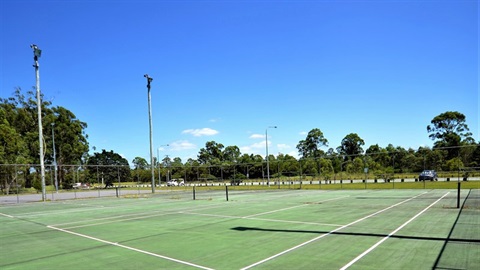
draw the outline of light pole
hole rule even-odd
[[[53,123],[51,124],[52,128],[52,132],[53,148],[54,169],[54,173],[55,185],[56,191],[58,194],[58,187],[57,170],[56,153],[55,144],[54,133],[54,129],[55,123]]]
[[[168,183],[170,180],[170,160],[168,155],[165,155],[166,161],[166,166],[167,170],[166,177],[166,182]]]
[[[34,55],[34,63],[36,78],[36,84],[37,106],[38,115],[39,135],[39,152],[41,171],[42,201],[46,201],[45,173],[44,159],[43,140],[43,133],[41,113],[41,98],[40,89],[39,66],[38,59],[41,55],[41,50],[34,44],[29,45],[33,49]]]
[[[152,127],[151,104],[151,102],[150,85],[153,79],[154,78],[149,77],[147,73],[143,76],[147,79],[148,100],[148,104],[149,122],[149,128],[150,148],[150,153],[151,173],[151,177],[152,193],[155,193],[155,181],[153,155],[153,141],[152,136],[153,138]]]
[[[270,186],[270,181],[269,164],[268,147],[268,129],[271,128],[277,128],[277,126],[270,126],[265,129],[266,146],[266,154],[267,170],[267,185]]]
[[[157,149],[157,157],[158,169],[158,173],[159,187],[161,187],[161,178],[160,165],[159,152],[162,148],[163,151],[163,148],[161,147],[165,146],[167,147],[170,145],[168,144],[164,145],[162,145],[158,148]]]

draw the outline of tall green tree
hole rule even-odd
[[[429,134],[429,138],[436,141],[434,143],[434,148],[444,148],[448,151],[447,159],[458,157],[459,153],[459,146],[469,144],[474,144],[475,142],[469,129],[466,123],[466,118],[464,114],[456,111],[448,111],[438,115],[431,120],[431,124],[427,126],[427,131]]]
[[[14,183],[18,183],[16,164],[27,164],[28,151],[25,142],[14,127],[13,128],[7,118],[7,110],[0,103],[0,164],[6,164],[4,165],[13,164],[10,166],[0,166],[0,175],[4,176],[1,178],[0,188],[5,190],[5,194],[9,194],[10,188]],[[11,109],[9,112],[12,113]]]
[[[63,170],[60,168],[65,164],[82,164],[87,156],[88,150],[88,137],[85,133],[86,123],[82,122],[70,111],[62,107],[52,107],[50,102],[43,100],[43,94],[41,97],[42,117],[45,164],[53,164],[53,136],[55,136],[55,147],[57,164],[60,166],[59,175],[59,181],[62,182],[67,169]],[[5,112],[4,116],[10,127],[15,130],[17,140],[22,140],[27,150],[24,162],[31,164],[39,164],[39,150],[38,117],[36,94],[34,91],[27,91],[26,96],[20,88],[16,88],[12,96],[8,98],[0,98],[0,106]],[[25,169],[25,173],[27,181],[26,186],[30,188],[31,184],[29,174],[31,173],[31,169]],[[38,172],[41,168],[38,166],[32,166]]]
[[[64,180],[64,175],[68,170],[62,166],[66,165],[79,164],[85,164],[88,153],[89,145],[87,140],[89,136],[84,132],[88,125],[80,120],[69,110],[60,106],[51,108],[51,113],[45,117],[45,123],[46,127],[44,134],[48,146],[46,156],[46,162],[53,164],[53,137],[54,135],[55,144],[56,159],[58,166],[58,176],[60,185]],[[52,134],[52,127],[54,134]]]
[[[365,143],[364,140],[359,137],[358,134],[354,133],[350,133],[342,140],[341,144],[338,148],[337,146],[337,150],[341,155],[345,155],[345,159],[349,159],[352,160],[354,156],[358,155],[364,152],[362,146],[366,144]]]
[[[217,164],[223,160],[223,153],[222,151],[224,147],[224,145],[220,143],[216,143],[215,141],[207,141],[206,144],[205,148],[201,148],[197,157],[199,163],[204,164],[210,163]]]
[[[4,116],[10,128],[15,129],[16,136],[20,136],[27,150],[26,154],[25,161],[31,164],[39,164],[39,147],[38,124],[38,117],[36,96],[34,91],[27,91],[26,96],[24,94],[21,88],[16,88],[12,96],[8,98],[0,98],[0,103],[5,112]],[[29,177],[32,171],[31,168],[35,169],[40,174],[40,166],[35,166],[31,167],[25,166],[23,171],[26,180],[25,185],[27,187],[32,187],[31,177]],[[41,101],[42,118],[51,113],[48,107],[52,104],[49,102]],[[40,98],[43,100],[43,96]]]
[[[314,158],[316,159],[324,155],[324,151],[319,148],[328,146],[328,140],[324,136],[322,131],[318,128],[314,128],[308,133],[305,139],[300,141],[297,145],[297,148],[300,154],[304,158]]]
[[[142,170],[146,170],[148,167],[148,163],[145,158],[139,157],[135,157],[132,161],[132,163],[135,169]]]
[[[103,179],[104,179],[105,187],[112,186],[114,182],[123,182],[131,180],[130,174],[130,170],[128,161],[117,153],[103,149],[101,153],[96,152],[93,156],[89,157],[88,162],[88,171],[90,176],[92,176],[100,174]]]

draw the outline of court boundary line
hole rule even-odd
[[[390,209],[407,202],[427,193],[429,192],[424,192],[417,195],[388,207],[378,211],[356,220],[352,222],[335,229],[327,233],[314,238],[299,244],[293,247],[278,253],[259,261],[242,268],[240,270],[246,270],[276,258],[295,250],[332,234],[333,233],[348,227],[369,218],[377,215]]]
[[[15,218],[15,217],[7,214],[1,213],[0,214],[2,216],[4,216],[10,218]]]
[[[363,252],[341,268],[340,269],[340,270],[344,270],[348,268],[365,256],[388,239],[393,235],[425,212],[449,194],[451,192],[448,192],[434,202],[421,211],[404,223],[397,228],[379,241]]]
[[[184,261],[166,256],[151,252],[132,247],[117,243],[90,236],[83,234],[78,233],[63,229],[52,226],[47,226],[47,228],[74,235],[92,240],[106,244],[122,248],[133,251],[152,256],[160,258],[178,263],[198,268],[208,270],[215,270],[212,268],[210,268],[196,264]]]

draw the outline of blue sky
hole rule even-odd
[[[32,49],[28,46],[35,42],[43,52],[40,61],[41,92],[55,105],[67,108],[88,125],[90,148],[112,150],[124,156],[130,162],[138,156],[149,160],[149,136],[146,79],[142,76],[147,73],[153,78],[151,93],[152,102],[154,155],[188,158],[195,158],[207,141],[239,146],[243,153],[265,154],[265,130],[275,124],[278,129],[268,129],[269,154],[283,153],[297,156],[296,146],[312,128],[320,128],[329,143],[329,147],[336,148],[347,134],[356,133],[366,142],[364,149],[375,143],[385,148],[388,144],[416,149],[420,146],[433,146],[425,128],[435,116],[447,111],[459,111],[467,116],[467,123],[475,139],[479,141],[478,47],[479,1],[446,0],[390,1],[275,1],[159,1],[147,0],[123,1],[103,0],[95,1],[3,0],[0,4],[0,97],[10,97],[16,86],[29,91],[35,84]]]

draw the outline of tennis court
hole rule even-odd
[[[0,269],[219,269],[451,269],[480,269],[480,189],[461,190],[461,208],[457,208],[457,190],[451,190],[247,190],[230,187],[227,200],[225,190],[196,190],[194,201],[191,189],[116,197],[29,203],[0,206]]]

